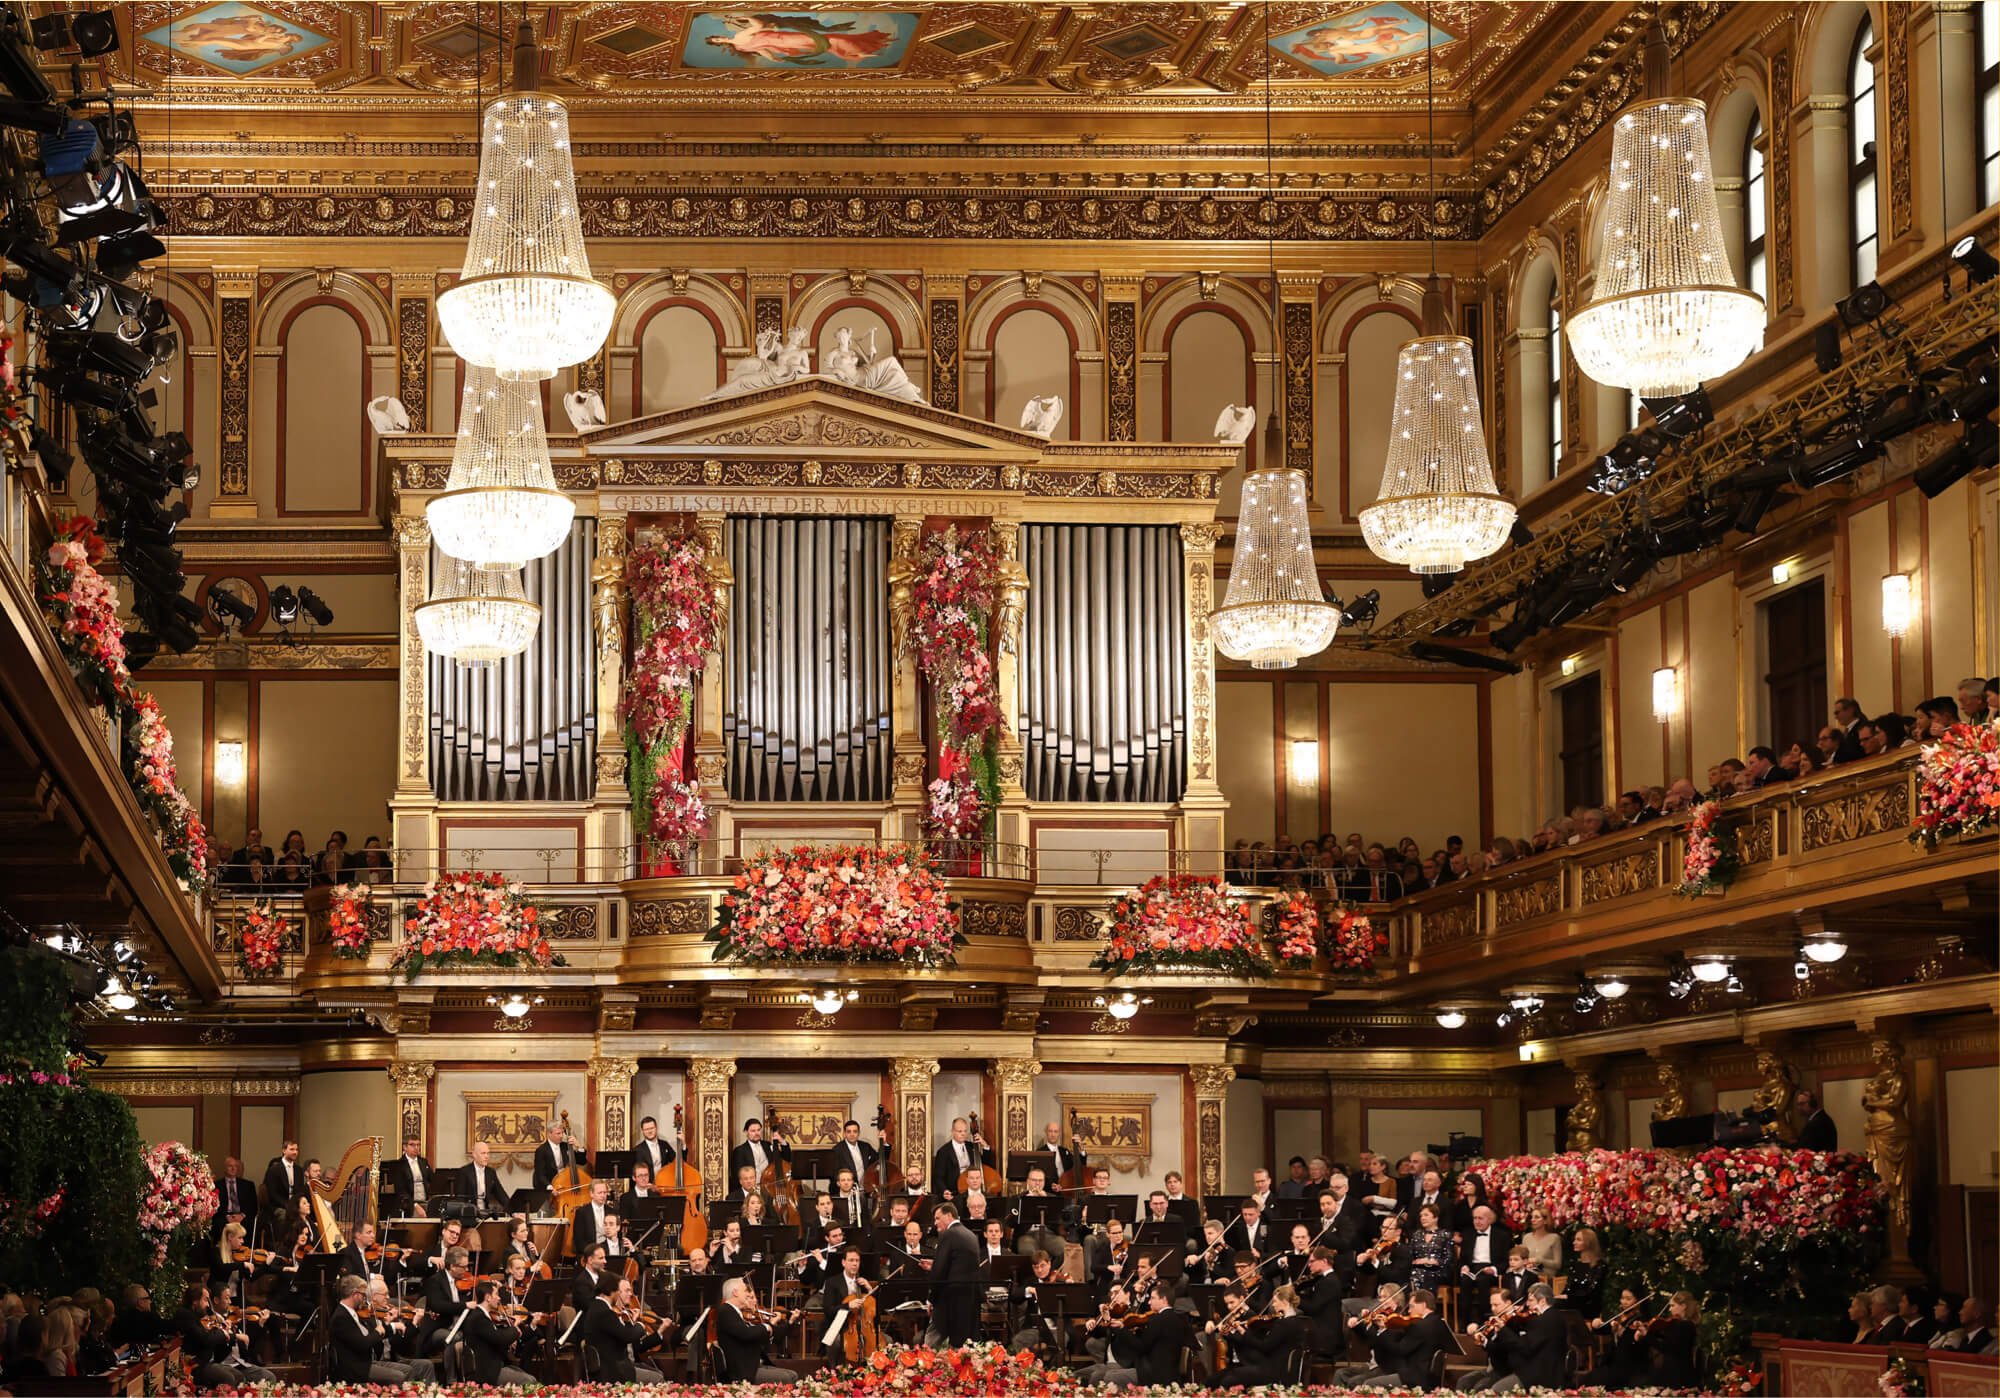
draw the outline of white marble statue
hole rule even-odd
[[[369,400],[366,406],[366,414],[371,425],[378,435],[390,435],[406,433],[410,430],[411,424],[405,405],[397,398],[390,396],[379,396]]]
[[[810,375],[812,350],[806,346],[806,330],[795,327],[781,338],[778,331],[769,329],[759,332],[754,353],[730,363],[727,382],[706,397],[704,401],[731,396],[777,386]]]
[[[855,348],[851,329],[844,326],[836,330],[836,344],[827,354],[822,366],[825,375],[867,390],[909,402],[923,402],[919,389],[909,379],[894,354],[876,350],[876,331],[871,328],[866,351]]]
[[[606,424],[607,418],[602,396],[594,391],[579,391],[564,395],[563,404],[574,429],[580,434]]]
[[[1245,442],[1255,428],[1257,417],[1255,407],[1230,405],[1224,407],[1213,428],[1215,438],[1218,442],[1233,445],[1240,445]]]
[[[1062,418],[1065,406],[1061,396],[1051,395],[1030,398],[1023,408],[1019,425],[1021,430],[1044,437],[1051,437]]]

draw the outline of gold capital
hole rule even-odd
[[[1227,1085],[1236,1078],[1236,1070],[1230,1065],[1193,1065],[1188,1070],[1198,1098],[1219,1098],[1225,1095]]]
[[[399,1092],[410,1093],[424,1091],[428,1082],[435,1077],[435,1063],[427,1060],[400,1060],[389,1064],[387,1070]]]
[[[731,1058],[697,1058],[689,1060],[688,1069],[690,1075],[694,1080],[697,1092],[721,1092],[727,1090],[730,1081],[737,1072],[737,1061]]]

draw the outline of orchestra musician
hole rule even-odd
[[[529,1292],[533,1282],[526,1259],[518,1253],[508,1253],[505,1259],[504,1272],[499,1282],[502,1306],[515,1321],[522,1334],[522,1342],[517,1353],[527,1354],[539,1339],[543,1322],[530,1313],[524,1321],[519,1313],[527,1313]]]
[[[1699,1304],[1689,1291],[1678,1291],[1671,1297],[1665,1318],[1639,1324],[1634,1330],[1635,1338],[1643,1343],[1648,1353],[1649,1365],[1644,1381],[1650,1385],[1680,1388],[1695,1386],[1699,1381],[1695,1353],[1698,1342]]]
[[[1413,1249],[1404,1239],[1401,1226],[1394,1217],[1382,1221],[1381,1231],[1375,1242],[1356,1254],[1356,1276],[1364,1274],[1373,1278],[1378,1292],[1389,1289],[1404,1290],[1410,1285],[1415,1261]],[[1366,1304],[1351,1297],[1346,1304],[1350,1313],[1355,1313]]]
[[[839,1259],[838,1265],[826,1278],[819,1294],[820,1309],[829,1320],[844,1308],[852,1310],[873,1290],[861,1275],[862,1250],[854,1246],[839,1246],[834,1253]],[[841,1337],[837,1337],[828,1354],[840,1347]],[[848,1325],[855,1321],[850,1317]]]
[[[740,1179],[742,1169],[747,1166],[753,1167],[752,1181],[761,1180],[765,1170],[773,1160],[790,1161],[792,1149],[784,1140],[781,1132],[774,1129],[770,1134],[770,1140],[766,1142],[763,1122],[756,1118],[749,1118],[744,1124],[745,1139],[732,1149],[730,1160],[731,1176]]]
[[[520,1331],[502,1310],[498,1285],[489,1279],[475,1283],[471,1308],[466,1311],[459,1333],[469,1349],[476,1382],[491,1387],[523,1388],[536,1386],[539,1382],[532,1375],[510,1363],[513,1353],[521,1338]]]
[[[248,1364],[240,1358],[240,1351],[251,1343],[249,1335],[240,1325],[234,1326],[212,1314],[206,1282],[194,1281],[186,1285],[181,1306],[175,1313],[173,1324],[181,1339],[183,1356],[193,1367],[194,1383],[198,1390],[276,1382],[276,1376],[268,1370]]]
[[[649,1114],[642,1118],[640,1124],[640,1137],[634,1148],[634,1167],[643,1162],[648,1166],[652,1177],[656,1180],[664,1177],[665,1167],[675,1162],[677,1156],[673,1146],[660,1137],[658,1120]]]
[[[1233,1283],[1241,1288],[1245,1295],[1252,1313],[1258,1313],[1267,1309],[1270,1304],[1275,1288],[1269,1269],[1260,1268],[1257,1257],[1247,1252],[1236,1252],[1231,1260],[1234,1271]]]
[[[1168,1171],[1164,1180],[1169,1215],[1182,1219],[1191,1237],[1202,1224],[1202,1208],[1199,1200],[1185,1192],[1184,1179],[1180,1171]]]
[[[721,1239],[714,1249],[711,1261],[721,1265],[734,1265],[739,1262],[753,1260],[746,1251],[742,1237],[742,1224],[740,1219],[730,1219],[724,1227]]]
[[[1004,1222],[996,1218],[985,1219],[981,1234],[981,1244],[980,1257],[984,1274],[990,1280],[995,1259],[1008,1255],[1006,1243]]]
[[[724,1358],[725,1380],[730,1383],[789,1384],[799,1381],[796,1372],[769,1364],[767,1354],[773,1333],[772,1325],[754,1317],[755,1303],[747,1282],[742,1277],[733,1277],[723,1283],[722,1302],[716,1313],[718,1340]]]
[[[660,1384],[665,1381],[661,1371],[637,1362],[637,1354],[654,1336],[631,1314],[635,1309],[630,1281],[622,1275],[607,1275],[600,1283],[599,1293],[585,1314],[583,1340],[594,1361],[596,1374],[607,1382]]]
[[[1345,1369],[1336,1373],[1336,1383],[1344,1386],[1377,1385],[1383,1380],[1394,1380],[1397,1385],[1412,1388],[1428,1388],[1433,1357],[1452,1340],[1442,1320],[1435,1314],[1437,1303],[1433,1293],[1418,1288],[1407,1293],[1408,1323],[1397,1327],[1356,1315],[1348,1317],[1348,1327],[1361,1330],[1368,1340],[1376,1363],[1370,1367]]]
[[[632,1165],[630,1179],[621,1197],[625,1199],[642,1199],[659,1197],[659,1190],[655,1187],[653,1170],[644,1160],[635,1160]]]
[[[426,1217],[431,1194],[435,1191],[434,1173],[428,1161],[422,1156],[420,1139],[408,1135],[402,1143],[402,1155],[382,1170],[382,1180],[393,1189],[399,1215],[409,1217]]]
[[[868,1170],[874,1167],[880,1157],[876,1147],[860,1139],[860,1122],[850,1119],[843,1124],[841,1141],[833,1148],[832,1157],[837,1181],[841,1170],[850,1171],[854,1181],[864,1181]],[[862,1216],[849,1214],[849,1222],[858,1222]]]
[[[837,1205],[842,1220],[850,1224],[858,1225],[870,1217],[869,1198],[858,1183],[860,1177],[851,1167],[843,1166],[836,1171],[831,1198]]]
[[[508,1210],[508,1196],[497,1171],[490,1165],[491,1147],[486,1141],[474,1141],[469,1149],[469,1160],[459,1173],[456,1194],[470,1203],[475,1217],[482,1218],[504,1216]]]
[[[599,1295],[602,1280],[606,1273],[606,1253],[601,1245],[594,1245],[580,1254],[577,1271],[572,1279],[571,1300],[573,1308],[580,1312],[588,1311]]]
[[[1123,1371],[1131,1376],[1125,1379],[1109,1358],[1113,1351],[1107,1345],[1107,1358],[1100,1377],[1086,1382],[1133,1383],[1150,1387],[1178,1382],[1180,1354],[1195,1342],[1192,1320],[1188,1313],[1174,1308],[1164,1287],[1153,1291],[1146,1302],[1147,1318],[1134,1334],[1129,1328],[1116,1337],[1116,1356],[1130,1366]],[[1091,1375],[1092,1369],[1084,1369],[1079,1376]]]
[[[1043,1209],[1037,1209],[1036,1218],[1049,1217],[1050,1223],[1017,1228],[1015,1245],[1018,1252],[1030,1256],[1045,1252],[1051,1256],[1054,1265],[1060,1266],[1067,1250],[1062,1234],[1062,1210],[1059,1206],[1054,1213],[1045,1213]],[[1038,1165],[1030,1167],[1025,1178],[1023,1193],[1016,1199],[1017,1220],[1029,1217],[1017,1200],[1026,1198],[1051,1199],[1055,1197],[1048,1191],[1046,1171]]]
[[[1268,1210],[1274,1198],[1272,1177],[1268,1169],[1258,1167],[1252,1171],[1252,1189],[1247,1198],[1258,1205],[1260,1211]]]
[[[767,1198],[760,1192],[752,1192],[743,1198],[739,1217],[742,1228],[746,1229],[769,1226]]]
[[[1251,1326],[1230,1337],[1232,1363],[1215,1374],[1210,1385],[1220,1389],[1289,1383],[1297,1353],[1311,1345],[1311,1325],[1299,1312],[1299,1298],[1293,1286],[1281,1284],[1271,1295],[1270,1308],[1278,1318],[1265,1326]]]
[[[949,1138],[936,1149],[931,1165],[931,1176],[939,1198],[948,1200],[959,1198],[958,1182],[967,1170],[976,1171],[984,1160],[985,1143],[983,1137],[970,1135],[968,1119],[956,1116],[950,1123]]]
[[[609,1200],[609,1180],[601,1178],[593,1180],[589,1188],[588,1202],[576,1209],[571,1219],[569,1235],[573,1252],[580,1252],[606,1235],[606,1216],[612,1212]]]
[[[885,1267],[885,1278],[890,1279],[905,1277],[916,1279],[928,1273],[932,1259],[932,1250],[926,1242],[923,1226],[916,1218],[904,1222],[900,1249],[892,1250]]]
[[[622,1216],[613,1210],[605,1214],[603,1222],[604,1233],[599,1241],[605,1246],[608,1264],[632,1256],[632,1247],[630,1241],[623,1233]]]
[[[1536,1282],[1528,1290],[1524,1301],[1485,1345],[1496,1372],[1503,1364],[1510,1372],[1487,1386],[1489,1392],[1505,1392],[1518,1389],[1560,1389],[1567,1383],[1568,1333],[1566,1318],[1554,1308],[1554,1290],[1548,1283]],[[1468,1333],[1477,1332],[1477,1325],[1468,1325]]]
[[[1080,1140],[1069,1147],[1063,1146],[1059,1124],[1053,1121],[1046,1124],[1044,1130],[1044,1147],[1053,1157],[1053,1167],[1057,1178],[1069,1173],[1072,1179],[1082,1181],[1085,1177],[1084,1173],[1086,1157],[1080,1148]]]
[[[506,1253],[509,1257],[521,1256],[531,1268],[542,1261],[540,1249],[533,1240],[531,1224],[525,1216],[516,1216],[509,1225]]]
[[[1244,1198],[1240,1208],[1238,1218],[1229,1224],[1225,1237],[1226,1243],[1233,1252],[1248,1252],[1259,1256],[1276,1246],[1269,1238],[1269,1230],[1262,1220],[1263,1205],[1255,1196]]]
[[[1103,1232],[1089,1239],[1085,1245],[1085,1279],[1102,1291],[1114,1284],[1123,1284],[1129,1245],[1122,1221],[1114,1217],[1106,1221]]]
[[[435,1381],[435,1366],[423,1359],[405,1363],[381,1357],[389,1340],[380,1320],[360,1315],[363,1305],[369,1300],[370,1280],[360,1275],[343,1275],[336,1284],[337,1303],[331,1314],[327,1333],[331,1349],[329,1359],[332,1378],[340,1382],[380,1384],[427,1383]]]
[[[744,1164],[734,1171],[734,1183],[726,1198],[732,1201],[741,1201],[753,1198],[762,1198],[757,1167],[753,1164]]]
[[[1304,1277],[1298,1288],[1300,1313],[1306,1317],[1311,1331],[1311,1345],[1315,1359],[1335,1363],[1347,1350],[1343,1308],[1343,1285],[1336,1266],[1336,1252],[1324,1244],[1312,1248]]]
[[[363,1220],[353,1226],[349,1233],[347,1242],[336,1254],[340,1260],[339,1273],[343,1276],[353,1275],[365,1277],[372,1275],[380,1264],[379,1259],[371,1260],[367,1255],[369,1250],[375,1247],[376,1231],[373,1223]]]
[[[1220,1219],[1209,1219],[1203,1225],[1204,1239],[1190,1242],[1183,1263],[1183,1274],[1190,1285],[1200,1285],[1227,1280],[1233,1270],[1232,1253],[1225,1240],[1226,1226]]]
[[[434,1269],[425,1277],[422,1288],[423,1319],[415,1342],[415,1353],[429,1358],[443,1352],[446,1346],[446,1335],[467,1304],[457,1285],[460,1279],[470,1275],[470,1255],[464,1247],[453,1246],[446,1252],[444,1269]]]
[[[826,1229],[822,1240],[798,1257],[799,1281],[808,1290],[819,1287],[837,1267],[830,1259],[838,1258],[846,1244],[846,1233],[842,1224],[833,1221]]]
[[[416,1331],[402,1318],[392,1298],[387,1280],[378,1274],[367,1279],[366,1306],[374,1313],[374,1322],[382,1337],[376,1357],[408,1367],[412,1382],[435,1382],[435,1367],[431,1361],[415,1353]]]
[[[1030,1261],[1031,1277],[1016,1280],[1010,1288],[1010,1350],[1017,1352],[1027,1350],[1039,1352],[1043,1346],[1057,1343],[1056,1317],[1041,1313],[1039,1287],[1062,1282],[1056,1277],[1050,1255],[1045,1252],[1035,1252]]]
[[[1643,1318],[1640,1314],[1645,1298],[1629,1285],[1619,1293],[1619,1309],[1610,1318],[1592,1317],[1588,1322],[1589,1329],[1602,1333],[1608,1330],[1614,1339],[1609,1355],[1601,1355],[1599,1364],[1576,1379],[1576,1386],[1615,1389],[1634,1387],[1641,1383],[1648,1365],[1646,1349],[1642,1335],[1637,1334]]]
[[[547,1190],[556,1176],[564,1170],[579,1162],[577,1148],[566,1140],[566,1133],[559,1119],[545,1123],[543,1143],[535,1150],[533,1166],[532,1186],[535,1191]]]
[[[293,1202],[300,1190],[304,1176],[302,1167],[299,1163],[299,1143],[289,1139],[282,1144],[281,1151],[267,1166],[262,1189],[265,1207],[273,1222],[286,1218],[293,1212]]]

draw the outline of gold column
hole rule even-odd
[[[888,579],[893,671],[892,714],[894,800],[905,838],[920,838],[927,756],[923,745],[921,715],[922,687],[915,656],[905,645],[913,615],[913,585],[917,567],[923,517],[901,514],[894,517]]]
[[[1019,556],[1019,521],[994,519],[991,523],[1000,570],[997,603],[998,650],[997,679],[1001,711],[1007,720],[995,743],[996,769],[999,782],[996,836],[1001,845],[1025,847],[1028,842],[1026,796],[1023,784],[1024,751],[1020,736],[1020,643],[1029,583]],[[1006,873],[1004,855],[997,873]]]
[[[890,1061],[889,1067],[895,1098],[896,1131],[903,1159],[903,1171],[906,1176],[913,1170],[927,1180],[927,1189],[937,1187],[928,1178],[932,1083],[940,1068],[939,1062],[931,1059],[899,1058]]]
[[[1218,784],[1214,679],[1215,657],[1210,616],[1217,600],[1214,591],[1214,551],[1222,528],[1216,524],[1186,523],[1180,526],[1183,549],[1185,625],[1188,648],[1188,711],[1190,718],[1187,779],[1180,804],[1185,826],[1190,873],[1219,873],[1227,802]]]
[[[600,1109],[599,1149],[623,1150],[631,1146],[631,1086],[639,1067],[636,1058],[598,1057],[589,1061],[588,1074],[596,1082]]]
[[[217,270],[216,275],[217,336],[219,356],[217,493],[209,508],[213,518],[256,518],[258,511],[253,492],[251,442],[253,339],[256,280],[254,269]]]
[[[624,662],[623,656],[629,608],[629,591],[625,576],[629,548],[626,514],[611,513],[599,516],[595,559],[592,573],[596,655],[597,750],[595,762],[598,800],[624,804],[627,757],[623,744],[620,711]]]
[[[431,1060],[413,1060],[392,1061],[387,1070],[396,1088],[398,1102],[395,1153],[400,1155],[402,1140],[414,1135],[419,1139],[421,1152],[428,1155],[432,1144],[429,1135],[430,1110],[435,1089],[435,1063]]]
[[[401,631],[399,707],[400,750],[396,792],[429,796],[426,651],[415,620],[415,610],[428,599],[430,584],[430,529],[423,515],[398,515],[393,523],[397,543]]]
[[[1922,1279],[1923,1274],[1909,1256],[1909,1230],[1913,1185],[1916,1173],[1916,1131],[1911,1119],[1912,1075],[1900,1041],[1882,1032],[1871,1039],[1871,1056],[1878,1070],[1862,1093],[1862,1105],[1866,1113],[1865,1136],[1867,1154],[1880,1183],[1888,1214],[1888,1247],[1876,1274],[1880,1280],[1906,1285]]]
[[[1004,1175],[1006,1160],[1010,1153],[1034,1150],[1032,1094],[1033,1081],[1043,1067],[1034,1059],[996,1059],[989,1062],[989,1069],[995,1084],[1002,1127],[998,1163]]]
[[[434,277],[423,274],[398,274],[394,280],[397,350],[397,396],[407,411],[412,433],[425,433],[430,430],[429,397],[432,352],[431,327],[431,298]]]
[[[734,1058],[694,1058],[688,1062],[688,1074],[694,1089],[693,1134],[692,1152],[699,1158],[699,1167],[704,1177],[704,1193],[711,1199],[723,1197],[732,1183],[726,1179],[730,1146],[730,1081],[738,1070]]]
[[[716,648],[704,662],[704,673],[697,687],[695,714],[695,766],[703,797],[711,812],[712,826],[719,836],[721,811],[729,804],[725,783],[726,761],[722,732],[724,659],[728,643],[728,617],[734,578],[724,556],[723,532],[726,514],[719,511],[697,512],[694,520],[705,547],[707,571],[721,611]]]
[[[1136,275],[1105,275],[1100,278],[1105,303],[1106,349],[1105,357],[1106,439],[1114,441],[1137,441],[1139,434],[1139,352],[1137,328],[1138,299],[1142,278]]]
[[[1306,474],[1308,501],[1315,500],[1315,464],[1316,318],[1320,280],[1318,273],[1280,275],[1281,319],[1277,330],[1278,350],[1273,398],[1274,405],[1282,405],[1285,436],[1285,464]]]
[[[1195,1094],[1196,1142],[1195,1178],[1196,1192],[1204,1197],[1223,1193],[1223,1130],[1224,1108],[1228,1084],[1236,1077],[1236,1069],[1227,1065],[1193,1065],[1187,1071]]]

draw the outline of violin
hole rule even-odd
[[[357,1315],[364,1319],[406,1323],[413,1322],[419,1308],[413,1305],[399,1306],[393,1303],[380,1307],[365,1305],[357,1309]]]
[[[378,1263],[385,1259],[393,1260],[399,1257],[403,1249],[400,1244],[384,1244],[378,1242],[363,1250],[364,1259],[371,1263]]]
[[[1525,1317],[1521,1316],[1525,1303],[1508,1301],[1503,1301],[1501,1307],[1493,1311],[1490,1317],[1477,1327],[1476,1335],[1482,1345],[1490,1344],[1492,1340],[1504,1326],[1512,1320]]]
[[[1650,1298],[1650,1294],[1641,1297],[1629,1306],[1623,1308],[1608,1319],[1602,1318],[1594,1319],[1589,1323],[1592,1328],[1611,1328],[1615,1332],[1622,1328],[1630,1314],[1645,1304]]]
[[[487,1274],[476,1274],[469,1272],[464,1276],[454,1279],[454,1286],[461,1293],[470,1294],[481,1281],[491,1281],[498,1282],[503,1279]]]
[[[240,1247],[230,1252],[225,1260],[233,1264],[267,1265],[283,1260],[278,1253],[272,1250]]]

